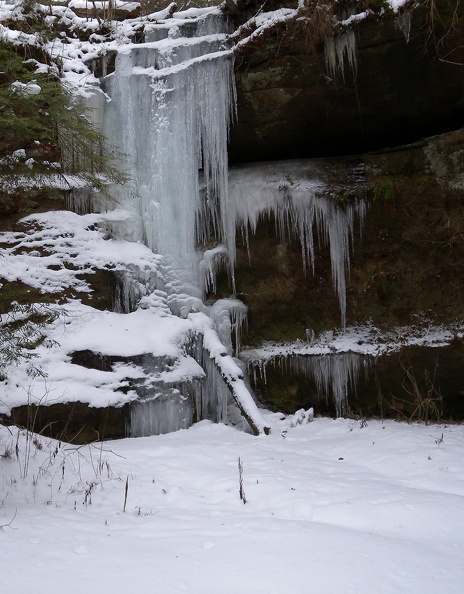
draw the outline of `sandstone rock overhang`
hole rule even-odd
[[[339,70],[332,74],[327,68],[324,38],[316,39],[307,19],[296,18],[279,22],[244,43],[237,43],[235,63],[238,99],[238,116],[230,138],[230,159],[232,163],[252,161],[352,154],[413,142],[424,137],[457,129],[464,125],[464,4],[451,0],[437,0],[434,4],[436,11],[435,19],[431,16],[429,2],[406,3],[401,14],[383,10],[366,12],[365,18],[343,23],[340,17],[334,32],[335,38],[348,30],[354,31],[356,67],[352,69],[346,55]],[[252,1],[234,16],[237,28],[244,14],[253,14]]]

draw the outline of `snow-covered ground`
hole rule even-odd
[[[445,426],[408,425],[393,422],[316,419],[311,423],[290,428],[291,419],[268,415],[273,430],[270,436],[254,437],[226,426],[203,421],[189,429],[155,437],[131,439],[77,447],[30,435],[29,440],[15,428],[0,427],[0,561],[2,592],[48,594],[94,592],[116,593],[143,592],[206,594],[407,593],[459,593],[464,587],[462,556],[464,541],[464,431],[461,425]],[[243,468],[243,486],[246,504],[239,498],[239,457]]]

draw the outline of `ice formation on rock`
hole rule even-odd
[[[283,164],[271,163],[244,167],[230,172],[229,181],[229,198],[231,214],[237,225],[242,226],[242,233],[247,239],[249,232],[254,233],[260,220],[273,217],[279,238],[283,241],[296,236],[300,240],[303,268],[314,269],[314,228],[319,240],[329,247],[330,253],[333,285],[337,293],[341,312],[342,326],[346,324],[346,275],[349,271],[350,253],[355,217],[362,226],[366,210],[366,203],[364,199],[347,199],[343,205],[324,195],[325,186],[323,166],[315,162],[290,161]]]
[[[325,58],[327,70],[329,75],[332,79],[336,79],[338,74],[341,74],[343,81],[345,80],[345,68],[347,63],[355,76],[357,68],[356,37],[353,28],[348,30],[334,37],[329,37],[324,41]]]
[[[205,298],[210,291],[215,292],[218,272],[226,268],[234,293],[235,237],[238,226],[246,238],[264,217],[274,217],[280,239],[297,237],[300,242],[304,269],[314,269],[314,239],[329,245],[331,257],[333,284],[339,299],[343,327],[346,319],[345,285],[355,218],[363,219],[365,208],[364,200],[349,200],[342,208],[320,191],[326,185],[319,179],[317,166],[300,164],[255,166],[228,172],[227,153],[228,129],[235,110],[235,85],[227,25],[220,13],[214,10],[174,13],[173,18],[145,24],[143,41],[120,46],[113,72],[103,77],[102,85],[110,100],[105,109],[103,129],[110,142],[127,156],[127,170],[132,184],[114,189],[118,207],[132,213],[123,217],[114,216],[111,235],[144,242],[159,258],[157,270],[142,270],[135,266],[118,279],[116,310],[123,312],[154,307],[181,318],[195,317],[198,335],[191,355],[198,361],[206,374],[205,378],[167,385],[164,391],[158,386],[135,403],[131,417],[131,434],[140,435],[183,427],[205,417],[224,422],[230,402],[235,402],[256,433],[266,428],[242,379],[240,368],[234,366],[231,356],[240,354],[240,330],[246,321],[247,307],[232,297],[206,306]],[[347,35],[343,48],[337,46],[338,59],[352,56],[350,39]],[[149,420],[163,415],[162,410],[166,410],[165,420]]]
[[[259,375],[266,382],[266,366],[272,365],[280,369],[284,375],[299,375],[314,380],[318,394],[327,401],[331,398],[335,407],[337,417],[344,416],[348,409],[348,395],[350,389],[355,390],[357,381],[362,370],[367,368],[370,358],[355,353],[347,352],[333,354],[304,356],[300,355],[288,355],[278,356],[268,360],[249,360],[248,365],[255,379],[255,384]]]
[[[240,351],[240,338],[242,326],[246,323],[248,310],[247,306],[242,302],[236,299],[220,299],[215,302],[211,308],[210,316],[213,321],[216,330],[229,355],[235,354],[238,358]],[[235,340],[235,347],[233,343],[232,338]]]

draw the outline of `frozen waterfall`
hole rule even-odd
[[[227,24],[219,14],[211,12],[197,18],[187,18],[185,13],[174,14],[174,18],[158,24],[147,25],[145,35],[146,43],[125,45],[117,55],[115,73],[105,78],[105,90],[111,99],[106,111],[104,131],[110,142],[128,156],[128,169],[133,185],[133,196],[124,188],[119,189],[117,198],[123,208],[133,210],[138,217],[140,238],[155,252],[162,254],[172,261],[188,283],[201,284],[195,245],[215,238],[228,247],[233,246],[235,228],[228,220],[227,163],[227,144],[229,125],[235,104],[235,87],[231,52],[228,48]],[[201,184],[199,171],[203,172]]]
[[[264,217],[273,217],[280,239],[299,238],[304,269],[314,270],[314,245],[317,240],[330,248],[333,284],[338,296],[343,327],[346,319],[346,282],[355,219],[364,220],[365,202],[361,199],[346,200],[342,208],[328,193],[323,164],[293,162],[247,166],[228,172],[227,147],[230,124],[234,116],[236,99],[233,60],[227,22],[217,8],[176,12],[168,18],[148,19],[135,39],[118,47],[114,71],[100,79],[109,100],[104,110],[103,129],[110,143],[125,155],[125,168],[131,183],[113,188],[117,206],[108,233],[113,237],[143,242],[157,257],[154,269],[141,269],[135,264],[124,274],[118,274],[116,309],[120,312],[154,308],[161,314],[190,319],[193,331],[183,346],[186,356],[195,359],[202,373],[165,386],[158,380],[142,394],[131,409],[131,435],[145,435],[185,427],[203,418],[227,422],[230,407],[236,405],[255,433],[268,429],[244,382],[241,369],[231,357],[240,355],[240,331],[247,318],[247,307],[235,298],[234,268],[236,257],[235,235],[238,227],[246,239]],[[232,296],[207,305],[204,297],[211,291],[215,293],[218,273],[224,270],[228,273]],[[327,374],[334,372],[338,379],[331,383],[334,393],[345,375],[337,368],[318,372],[319,385],[328,385]]]
[[[243,381],[242,372],[231,358],[234,349],[238,353],[240,342],[240,329],[246,318],[246,307],[235,299],[221,300],[212,307],[206,307],[202,300],[206,291],[215,285],[218,267],[225,265],[232,282],[235,247],[235,220],[229,216],[227,145],[230,122],[235,111],[235,85],[227,22],[217,8],[176,12],[170,18],[145,21],[142,40],[119,46],[113,73],[102,78],[102,87],[110,100],[105,109],[103,128],[108,141],[125,155],[129,185],[113,188],[118,208],[130,215],[114,216],[110,236],[144,242],[158,257],[155,270],[140,269],[135,265],[117,278],[116,309],[123,314],[138,309],[154,308],[162,314],[192,319],[192,335],[185,337],[184,351],[187,358],[194,357],[202,371],[173,383],[164,383],[159,373],[150,386],[142,386],[131,410],[130,434],[134,436],[171,431],[188,426],[204,418],[227,423],[230,407],[238,408],[255,433],[264,432],[268,429]],[[211,249],[198,249],[197,245],[216,246]]]

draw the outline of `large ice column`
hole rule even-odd
[[[116,62],[116,72],[105,79],[106,91],[111,98],[105,118],[105,132],[110,141],[128,156],[129,170],[133,185],[132,192],[120,187],[118,198],[124,207],[135,209],[140,217],[140,238],[154,251],[170,258],[189,282],[201,283],[195,248],[197,242],[206,241],[213,235],[234,252],[235,225],[228,219],[227,168],[227,141],[230,118],[234,108],[235,96],[232,55],[228,49],[223,20],[214,17],[194,20],[172,19],[152,28],[149,38],[165,37],[158,41],[137,45],[129,45],[119,52]],[[205,189],[200,194],[199,179],[201,169],[205,182]],[[217,32],[218,23],[222,23],[222,30]]]

